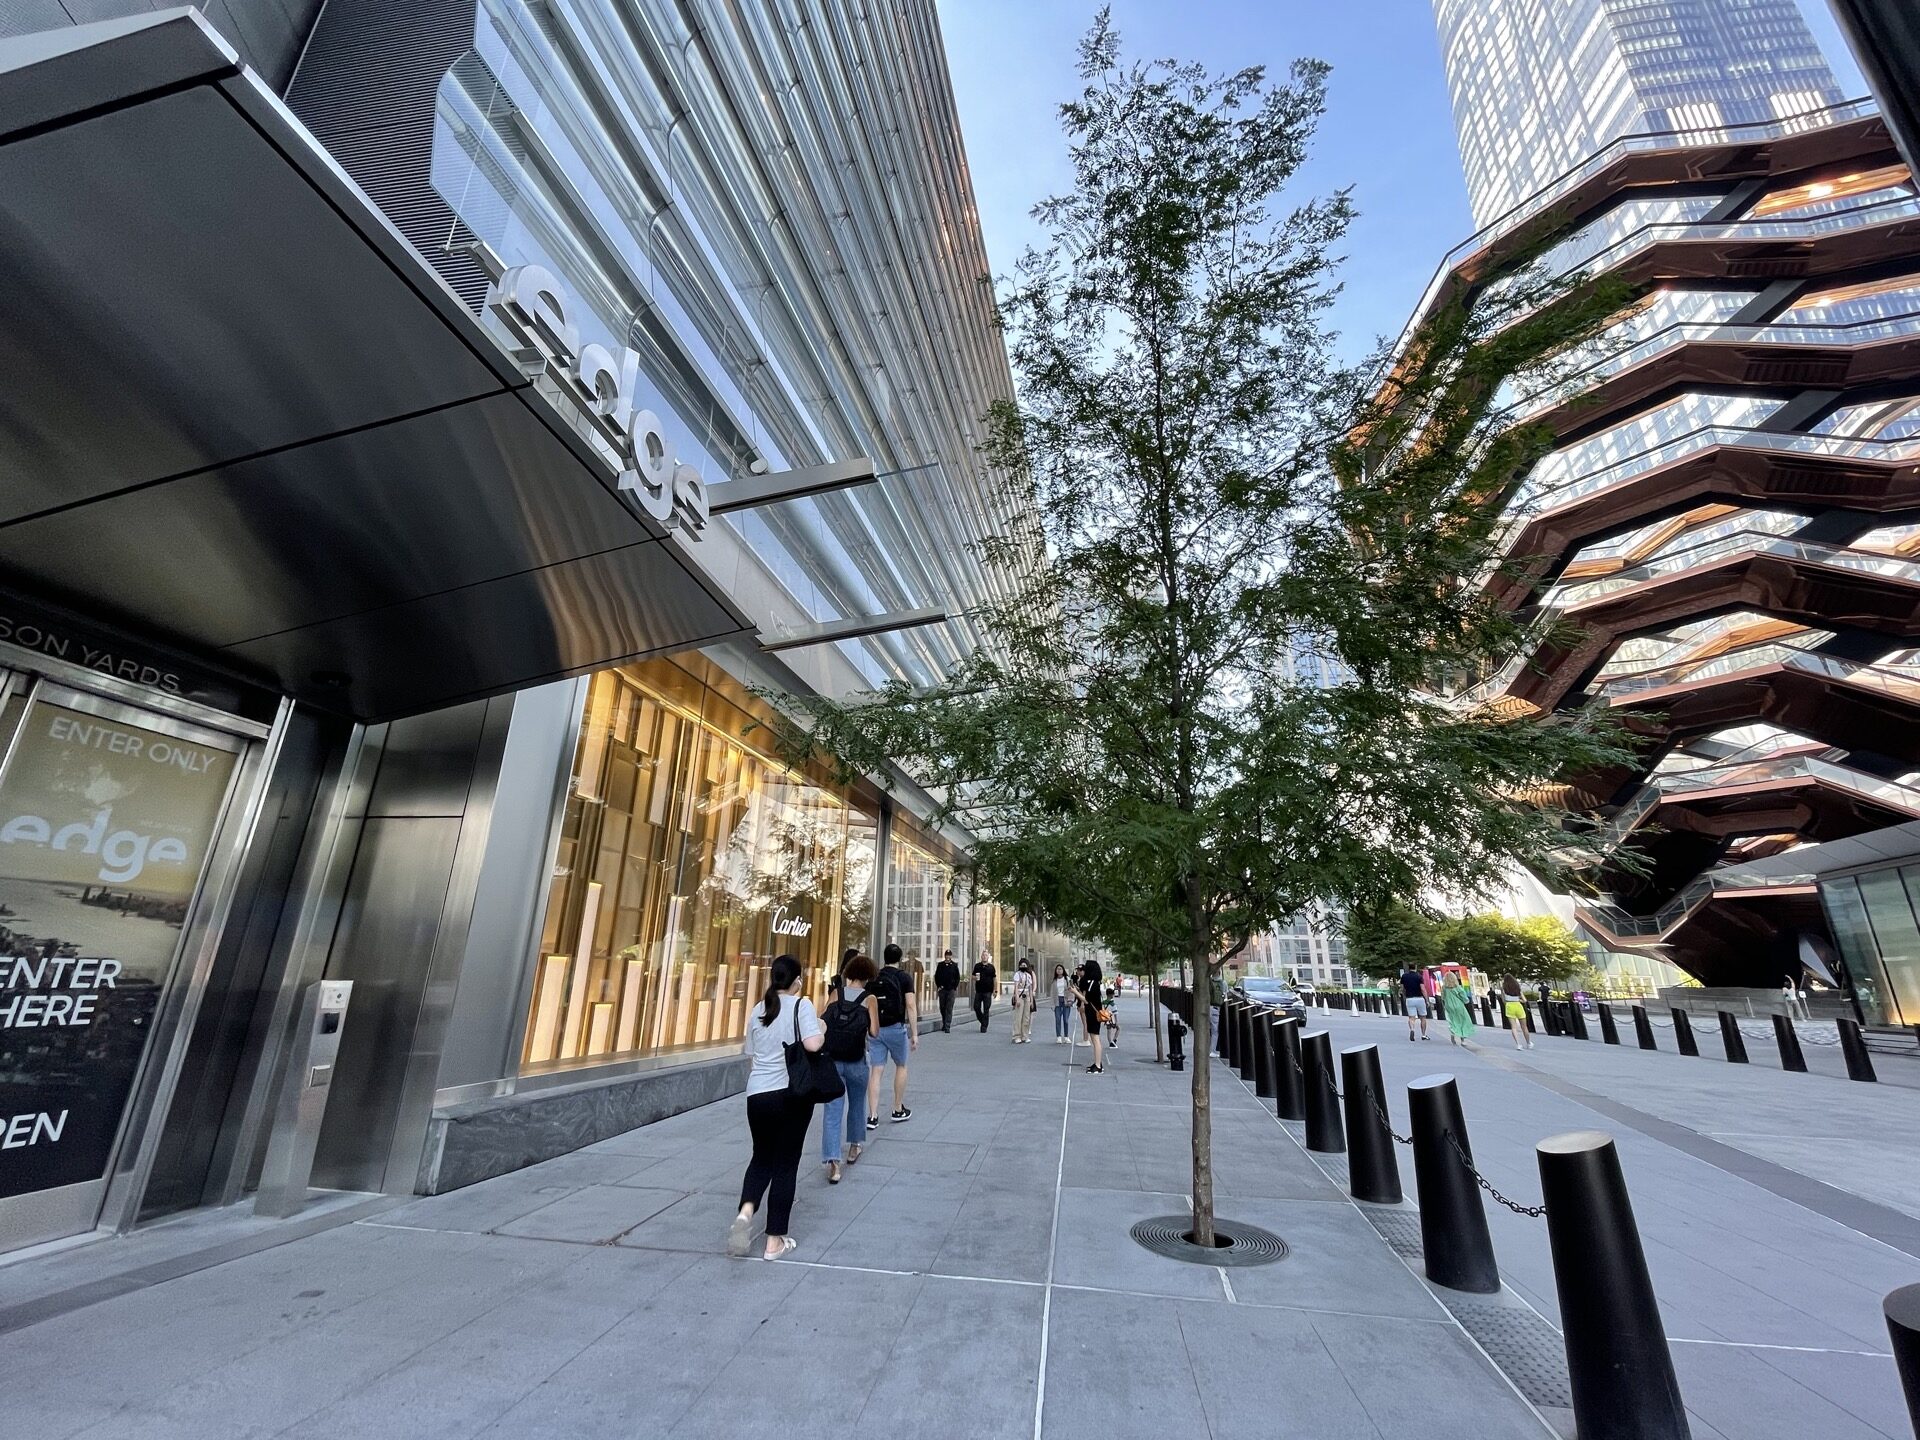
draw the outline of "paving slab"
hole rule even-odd
[[[750,1144],[737,1096],[451,1195],[414,1200],[29,1323],[0,1339],[5,1430],[36,1436],[451,1440],[575,1436],[752,1437],[814,1427],[928,1440],[1057,1440],[1159,1440],[1163,1436],[1532,1440],[1569,1429],[1564,1412],[1536,1414],[1463,1331],[1437,1293],[1342,1192],[1343,1165],[1316,1160],[1235,1074],[1212,1064],[1220,1213],[1274,1230],[1293,1252],[1275,1266],[1227,1270],[1150,1255],[1126,1235],[1134,1220],[1186,1210],[1190,1076],[1140,1062],[1137,1043],[1089,1077],[1084,1047],[1010,1046],[996,1030],[926,1035],[913,1065],[908,1125],[883,1124],[840,1185],[827,1185],[810,1134],[795,1201],[792,1261],[730,1261],[720,1252]],[[1698,1440],[1900,1437],[1903,1416],[1877,1313],[1882,1292],[1920,1276],[1920,1258],[1857,1226],[1909,1212],[1890,1202],[1907,1160],[1854,1164],[1892,1122],[1887,1100],[1832,1078],[1736,1067],[1546,1041],[1531,1056],[1398,1041],[1396,1020],[1330,1018],[1336,1045],[1379,1042],[1395,1124],[1405,1126],[1404,1083],[1444,1068],[1459,1075],[1477,1160],[1504,1190],[1537,1197],[1533,1143],[1558,1129],[1615,1130]],[[1558,1317],[1544,1224],[1495,1208],[1488,1215],[1509,1287],[1498,1303]],[[155,1235],[96,1252],[69,1273],[96,1281]],[[1143,1014],[1127,1009],[1128,1040],[1145,1042]],[[1849,1201],[1821,1206],[1818,1183]],[[219,1219],[195,1223],[217,1245]]]

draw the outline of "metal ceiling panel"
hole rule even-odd
[[[752,633],[747,617],[677,555],[682,544],[618,494],[614,473],[381,214],[191,10],[0,44],[0,252],[7,262],[0,321],[0,587],[356,720],[389,719],[661,652]]]
[[[46,590],[63,589],[73,576],[92,571],[112,576],[115,590],[138,602],[125,619],[159,626],[192,643],[218,647],[632,544],[646,537],[620,502],[582,473],[579,459],[517,396],[506,394],[294,448],[0,527],[0,565]]]
[[[686,647],[694,636],[703,642],[747,633],[675,558],[666,543],[646,543],[243,643],[226,652],[239,662],[280,675],[295,698],[371,720],[391,718],[592,670],[607,664]],[[370,652],[383,656],[377,668],[361,663]]]
[[[0,145],[0,254],[7,256],[7,282],[0,293],[0,521],[498,391],[502,381],[214,87],[195,87]]]

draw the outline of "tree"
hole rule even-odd
[[[1492,912],[1452,921],[1443,931],[1443,951],[1445,960],[1472,968],[1497,979],[1509,976],[1524,982],[1563,981],[1581,973],[1589,964],[1586,947],[1566,925],[1550,915],[1516,921]]]
[[[901,764],[978,837],[972,862],[983,894],[1122,952],[1181,955],[1201,996],[1257,932],[1320,901],[1357,911],[1434,890],[1482,890],[1515,858],[1545,865],[1570,843],[1557,814],[1515,798],[1569,770],[1620,762],[1627,754],[1604,719],[1580,713],[1547,727],[1461,710],[1434,697],[1439,678],[1504,664],[1526,631],[1461,579],[1494,564],[1497,507],[1544,448],[1540,435],[1503,425],[1493,406],[1504,381],[1532,384],[1619,302],[1588,288],[1548,303],[1525,276],[1451,299],[1395,355],[1392,366],[1340,367],[1327,321],[1350,199],[1290,194],[1325,103],[1326,66],[1301,60],[1279,81],[1255,67],[1221,75],[1176,62],[1129,63],[1104,11],[1080,45],[1083,93],[1061,109],[1075,183],[1034,210],[1053,236],[1003,287],[1001,310],[1020,396],[987,416],[987,459],[1031,500],[978,548],[1002,595],[967,617],[985,642],[931,688],[898,683],[842,701],[788,695],[794,755],[817,746],[851,775]],[[1192,1073],[1191,1195],[1196,1243],[1214,1243],[1209,1064]],[[1338,684],[1291,679],[1309,649],[1340,661]],[[1195,1053],[1210,1049],[1208,1010],[1195,1006]]]
[[[1395,901],[1349,916],[1347,927],[1347,956],[1349,968],[1356,973],[1381,981],[1393,980],[1408,968],[1424,969],[1440,961],[1442,948],[1442,929],[1437,922],[1413,906]]]

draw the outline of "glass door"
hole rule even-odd
[[[129,1099],[153,1048],[154,1023],[179,969],[182,943],[248,741],[232,735],[41,680],[22,685],[19,676],[0,704],[0,985],[0,1251],[93,1229],[125,1134]]]

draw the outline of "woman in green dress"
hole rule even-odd
[[[1455,973],[1448,971],[1444,977],[1442,995],[1443,1010],[1449,1027],[1451,1044],[1464,1044],[1472,1035],[1475,1027],[1471,1009],[1470,993]]]

